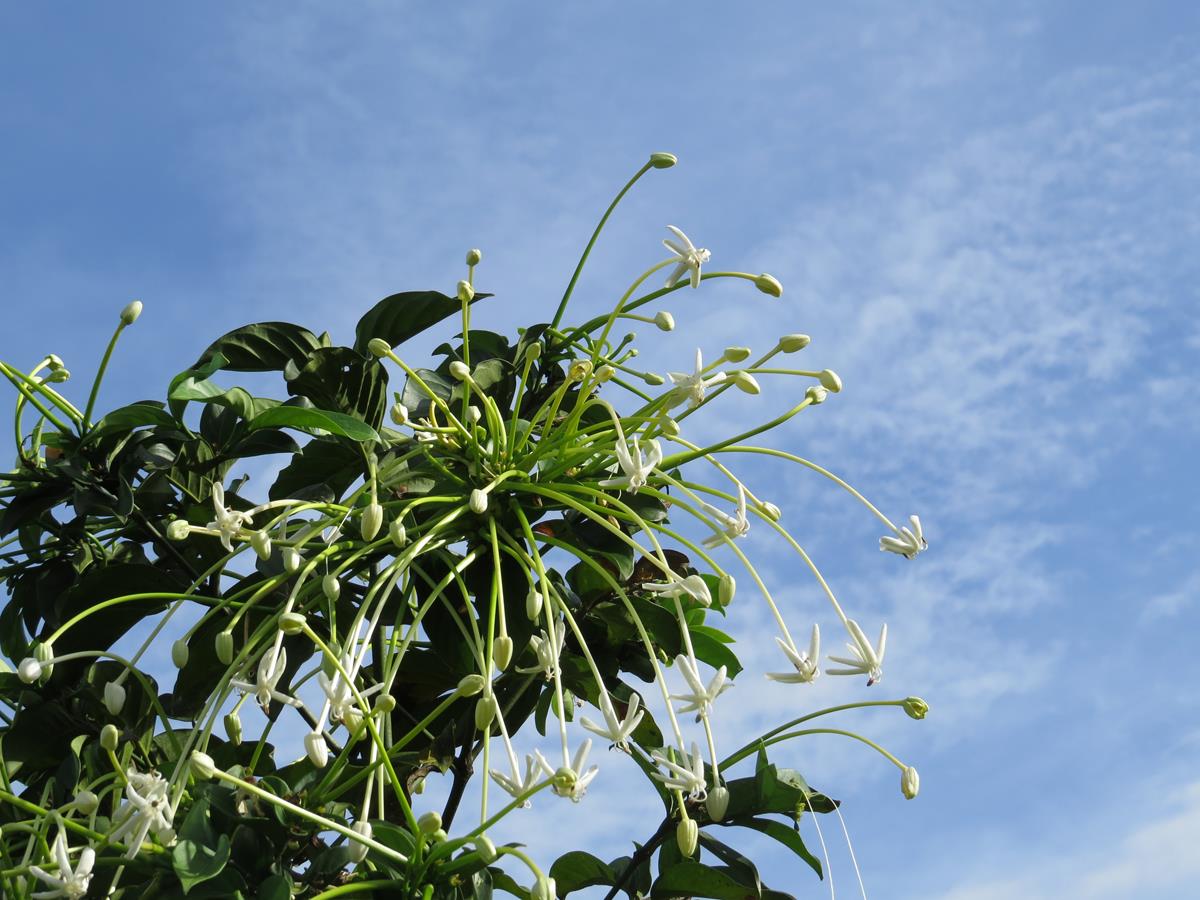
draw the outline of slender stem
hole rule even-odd
[[[125,327],[124,321],[120,321],[108,344],[93,383],[83,415],[81,424],[81,428],[86,431],[92,427],[91,416],[102,380],[119,337]]]

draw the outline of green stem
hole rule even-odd
[[[124,321],[120,321],[108,344],[93,383],[82,418],[81,427],[85,432],[92,428],[91,416],[98,394],[99,389],[114,349],[121,333],[125,327]]]

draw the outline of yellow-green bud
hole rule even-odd
[[[605,383],[615,377],[616,371],[613,366],[605,364],[601,366],[596,372],[596,379],[597,383]]]
[[[421,775],[412,781],[410,789],[413,795],[420,795],[424,792],[426,784],[425,776]]]
[[[763,273],[756,277],[754,281],[756,287],[764,293],[777,298],[781,296],[783,292],[783,288],[780,282],[775,278],[767,273]]]
[[[100,735],[100,743],[102,748],[107,751],[113,752],[117,749],[119,742],[119,732],[115,725],[110,723],[105,725],[102,729]]]
[[[673,437],[678,436],[681,430],[679,424],[672,418],[668,416],[662,416],[659,420],[659,426],[663,434]]]
[[[122,712],[126,699],[126,690],[118,681],[110,681],[105,684],[103,691],[103,701],[106,708],[110,715],[117,716]]]
[[[751,395],[758,395],[761,391],[761,387],[755,378],[747,372],[743,370],[735,370],[727,373],[727,378],[732,381],[735,387],[744,392]]]
[[[123,326],[127,326],[132,325],[138,318],[142,312],[143,306],[142,302],[138,300],[134,300],[125,306],[120,314],[120,320]]]
[[[369,340],[367,347],[368,351],[375,357],[385,357],[391,352],[391,346],[386,340],[376,337]]]
[[[706,800],[706,809],[711,819],[715,822],[719,822],[723,820],[728,807],[730,796],[728,789],[723,786],[717,786],[708,792]]]
[[[783,336],[779,341],[779,346],[783,353],[792,353],[802,350],[810,344],[811,338],[806,334],[797,333]]]
[[[751,354],[750,348],[741,346],[732,346],[725,349],[724,354],[725,359],[735,363],[740,362],[748,358]]]
[[[469,406],[466,413],[466,418],[469,424],[475,425],[479,423],[482,418],[482,412],[478,406]]]
[[[759,504],[759,508],[766,517],[774,522],[778,522],[782,516],[782,512],[778,506],[769,502],[763,502]]]
[[[588,360],[574,360],[569,367],[568,373],[570,380],[577,381],[582,381],[589,377],[592,371],[592,363]]]
[[[806,390],[805,395],[810,401],[812,405],[818,405],[822,403],[826,400],[828,391],[823,387],[813,385]]]
[[[216,771],[216,767],[213,759],[210,755],[199,750],[194,750],[191,755],[190,759],[191,767],[200,778],[212,778]]]
[[[329,601],[334,602],[338,600],[341,592],[341,586],[340,581],[334,573],[327,573],[322,579],[322,590],[324,595]]]
[[[455,379],[461,382],[465,382],[469,381],[471,377],[470,372],[470,368],[463,362],[459,360],[453,360],[449,366],[449,374]]]
[[[493,660],[498,669],[503,670],[507,669],[511,661],[513,653],[513,640],[507,635],[501,635],[495,638],[493,645]]]
[[[723,607],[728,605],[734,598],[736,590],[736,582],[735,577],[727,573],[721,575],[718,584],[718,601]]]
[[[224,717],[224,726],[226,735],[228,739],[233,745],[241,745],[243,735],[242,724],[239,717],[236,712],[231,712]]]
[[[675,321],[671,313],[667,311],[659,311],[654,318],[654,322],[658,329],[665,332],[671,332],[675,327]]]
[[[173,663],[176,667],[181,669],[187,664],[190,653],[188,644],[185,638],[180,638],[173,643],[171,649],[171,658]]]
[[[695,852],[697,848],[699,831],[697,823],[692,818],[684,818],[678,823],[676,831],[676,839],[679,850],[684,857],[691,857]]]
[[[401,402],[398,401],[392,405],[390,412],[390,417],[394,424],[398,426],[402,426],[408,423],[410,414],[408,408]]]
[[[527,617],[531,620],[536,620],[542,609],[543,603],[543,597],[541,592],[535,587],[532,586],[526,597],[526,609]]]
[[[526,358],[532,361],[536,361],[541,357],[543,350],[542,345],[540,341],[535,341],[529,345],[525,352]]]
[[[278,623],[279,630],[286,635],[295,635],[302,632],[306,623],[306,619],[305,615],[295,612],[287,612],[280,615]]]
[[[466,253],[466,264],[469,266],[474,266],[480,263],[482,259],[482,253],[480,249],[472,248]]]
[[[397,548],[401,548],[405,546],[407,542],[407,534],[406,529],[403,523],[400,519],[396,519],[390,524],[388,532],[389,538]]]
[[[73,807],[84,815],[90,815],[98,809],[99,805],[99,798],[94,792],[84,789],[76,793],[73,800]]]
[[[365,842],[350,840],[347,846],[348,854],[352,862],[361,863],[365,858],[370,848]],[[368,840],[373,838],[373,829],[368,821],[357,821],[352,826],[352,831]]]
[[[70,371],[66,368],[61,366],[51,370],[46,379],[49,383],[62,383],[70,379]]]
[[[471,284],[465,280],[460,280],[457,284],[457,298],[462,302],[469,302],[474,299],[475,293]]]
[[[653,168],[664,169],[674,166],[677,162],[677,157],[673,154],[665,152],[656,152],[651,154],[649,162]]]
[[[362,513],[360,524],[360,533],[363,539],[369,542],[373,540],[381,529],[384,517],[383,507],[377,501],[369,504]]]
[[[481,675],[477,673],[473,673],[465,676],[459,681],[455,692],[464,697],[474,696],[480,693],[486,684],[486,679]]]
[[[903,701],[903,708],[907,715],[916,720],[924,719],[929,709],[928,705],[923,699],[914,696],[910,696]]]
[[[299,570],[302,564],[302,558],[297,548],[293,547],[285,547],[282,551],[281,555],[286,573],[293,574]]]
[[[644,382],[651,386],[660,386],[665,383],[665,379],[659,374],[652,372],[646,372],[642,377]]]
[[[469,499],[469,508],[476,514],[482,515],[488,509],[488,495],[483,489],[473,489],[470,494]]]
[[[485,835],[481,835],[475,839],[474,844],[475,851],[479,855],[480,859],[485,865],[489,865],[498,858],[498,852],[493,842]]]
[[[431,810],[421,815],[417,821],[418,830],[423,834],[428,835],[432,835],[442,827],[442,820],[440,814]]]
[[[917,770],[913,766],[908,766],[903,771],[901,781],[901,789],[903,794],[906,799],[913,799],[918,795],[919,789],[919,778]]]
[[[329,757],[329,748],[322,731],[311,731],[304,736],[304,744],[308,758],[316,768],[322,769],[327,765]]]
[[[268,533],[264,530],[259,530],[251,533],[250,538],[250,543],[253,549],[262,561],[266,561],[270,559],[272,550],[272,542]]]
[[[232,661],[234,654],[233,636],[230,630],[223,630],[217,634],[214,640],[215,652],[219,662],[225,665],[229,665]]]
[[[166,535],[169,540],[177,542],[185,540],[189,536],[191,527],[187,521],[182,519],[175,519],[168,524],[166,531]]]
[[[821,385],[828,390],[835,393],[840,392],[842,388],[842,382],[839,376],[833,371],[829,369],[825,369],[820,372],[818,376]]]
[[[489,726],[494,719],[498,708],[497,702],[493,694],[488,693],[479,698],[476,704],[474,719],[477,730],[482,731]]]

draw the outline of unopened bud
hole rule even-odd
[[[479,423],[482,418],[482,412],[478,406],[469,406],[466,413],[466,417],[469,424],[474,425]]]
[[[294,547],[287,547],[282,550],[282,559],[285,571],[290,574],[293,574],[300,569],[302,562],[302,557],[298,550]]]
[[[665,379],[659,374],[652,372],[646,372],[642,377],[643,381],[648,385],[657,387],[662,385],[665,383]]]
[[[190,534],[191,527],[187,521],[182,519],[175,519],[168,524],[166,531],[166,535],[169,540],[176,542],[185,540]]]
[[[526,597],[526,609],[527,617],[531,620],[536,620],[542,610],[543,604],[543,597],[541,592],[535,587],[532,586]]]
[[[766,273],[763,273],[756,277],[754,281],[756,287],[764,293],[777,298],[781,296],[783,292],[783,288],[780,282],[774,277]]]
[[[110,752],[115,752],[119,743],[119,732],[115,725],[110,723],[105,725],[102,729],[100,735],[100,744],[103,749]]]
[[[541,357],[543,349],[542,345],[540,341],[535,341],[529,345],[525,352],[526,358],[531,361],[536,361]]]
[[[350,840],[347,846],[348,854],[352,862],[361,863],[365,858],[370,848],[365,842]],[[360,820],[352,824],[352,831],[369,840],[373,838],[373,829],[369,822]]]
[[[70,371],[64,367],[60,367],[52,369],[46,379],[50,383],[63,383],[70,379]]]
[[[826,400],[828,391],[823,387],[813,385],[806,390],[805,395],[812,405],[818,405],[822,403]]]
[[[910,696],[903,701],[903,708],[907,715],[916,720],[924,719],[929,710],[929,706],[923,699],[914,696]]]
[[[605,383],[612,379],[615,375],[616,371],[613,366],[605,364],[601,366],[596,372],[596,379],[597,383]]]
[[[373,708],[373,714],[381,714],[385,715],[393,711],[396,707],[397,703],[395,697],[388,693],[381,693],[376,699]]]
[[[734,577],[727,573],[725,573],[720,576],[718,583],[718,601],[722,607],[727,606],[734,598],[736,590],[736,581]]]
[[[659,426],[663,434],[673,437],[680,435],[680,427],[676,420],[668,416],[662,416],[659,420]]]
[[[783,336],[779,341],[779,347],[785,353],[792,353],[802,350],[810,344],[812,338],[805,334],[797,333]]]
[[[43,675],[43,668],[40,662],[36,659],[32,657],[27,657],[20,662],[17,669],[18,675],[21,681],[27,684],[32,684],[38,681]]]
[[[191,755],[190,759],[191,767],[200,778],[212,778],[216,771],[216,766],[212,757],[208,754],[198,750],[194,750]]]
[[[511,661],[513,653],[513,640],[507,635],[502,635],[495,638],[493,645],[493,661],[499,670],[503,671],[507,669]]]
[[[842,388],[842,382],[839,376],[833,371],[829,369],[825,369],[820,372],[818,376],[821,385],[828,390],[835,393],[840,392]]]
[[[717,786],[708,792],[706,800],[706,809],[711,819],[715,822],[719,822],[723,820],[728,807],[730,796],[728,789],[723,786]]]
[[[677,157],[673,154],[665,152],[656,152],[651,154],[649,162],[653,168],[664,169],[674,166],[677,162]]]
[[[498,852],[493,842],[485,835],[481,835],[475,839],[474,844],[475,851],[479,854],[480,859],[485,865],[489,865],[498,858]]]
[[[384,511],[382,505],[377,502],[371,502],[363,511],[360,523],[360,533],[364,541],[372,541],[380,531],[384,517]]]
[[[917,795],[919,791],[919,776],[917,771],[913,766],[908,766],[903,771],[901,781],[901,789],[903,794],[906,799],[914,799]]]
[[[391,524],[388,530],[389,538],[397,548],[401,548],[405,546],[407,542],[407,534],[406,529],[403,523],[400,519],[396,519]]]
[[[453,360],[449,366],[449,374],[455,379],[461,382],[467,382],[470,378],[470,368],[463,362],[459,360]]]
[[[480,249],[472,248],[466,253],[466,264],[469,266],[474,266],[480,263],[482,259],[482,253]]]
[[[465,280],[460,280],[457,284],[457,297],[459,301],[469,303],[474,299],[475,293],[471,284]]]
[[[761,391],[761,387],[755,378],[747,372],[743,370],[737,370],[727,373],[727,379],[732,381],[735,386],[740,390],[751,395],[758,395]]]
[[[498,704],[493,694],[487,693],[478,700],[476,704],[474,719],[477,730],[482,731],[489,726],[494,719],[498,708]]]
[[[99,805],[99,798],[94,792],[84,789],[77,792],[73,798],[72,805],[80,812],[85,815],[90,815],[98,809]]]
[[[583,381],[590,376],[592,369],[592,363],[588,360],[576,360],[569,366],[568,373],[570,380],[577,381]]]
[[[228,630],[223,630],[217,634],[214,640],[215,651],[218,661],[225,665],[229,665],[232,661],[234,654],[233,634]]]
[[[279,630],[286,635],[295,635],[302,632],[306,623],[306,618],[304,614],[293,612],[287,612],[280,615],[278,622]]]
[[[190,653],[186,638],[180,638],[173,643],[171,649],[171,658],[173,663],[176,667],[181,669],[187,665]]]
[[[675,327],[675,321],[672,314],[667,311],[659,311],[654,318],[654,322],[658,329],[665,332],[671,332]]]
[[[431,835],[442,828],[442,820],[440,814],[431,810],[421,815],[417,821],[418,830],[423,834]]]
[[[125,326],[131,325],[137,320],[141,313],[143,308],[142,302],[138,300],[134,300],[125,306],[120,313],[120,321]]]
[[[266,561],[270,559],[272,550],[272,542],[268,532],[261,530],[251,532],[250,539],[250,544],[255,552],[261,560]]]
[[[724,354],[724,358],[729,361],[735,363],[740,362],[748,358],[751,354],[750,348],[742,346],[732,346],[725,349]]]
[[[103,700],[105,707],[111,716],[117,716],[122,712],[126,699],[126,690],[118,681],[110,681],[105,684],[103,691]]]
[[[311,731],[304,736],[304,744],[308,758],[316,768],[322,769],[327,765],[329,757],[329,749],[323,734],[319,731]]]
[[[412,781],[410,789],[413,795],[420,795],[424,792],[426,784],[425,776],[420,776]]]
[[[474,696],[480,693],[483,689],[486,683],[486,679],[481,675],[477,673],[473,673],[465,676],[459,681],[455,692],[464,697]]]
[[[692,818],[684,818],[678,824],[676,830],[676,839],[679,850],[684,857],[691,857],[695,852],[697,848],[699,831],[697,823]]]
[[[341,586],[340,581],[334,573],[327,573],[322,579],[322,590],[325,597],[331,602],[336,602],[340,596],[341,590]]]
[[[388,355],[391,350],[391,346],[386,340],[377,337],[369,340],[367,347],[368,351],[375,357],[383,357]]]
[[[480,515],[486,512],[488,505],[488,495],[483,489],[473,489],[470,494],[469,499],[469,507],[473,513]]]
[[[773,522],[778,522],[782,517],[782,512],[778,506],[769,502],[761,502],[758,507],[764,515]]]
[[[231,712],[225,716],[223,721],[226,735],[229,741],[236,746],[241,744],[243,735],[242,724],[240,718],[236,712]]]
[[[394,424],[401,426],[405,425],[409,420],[409,409],[401,402],[398,401],[392,405],[390,412],[390,417]]]

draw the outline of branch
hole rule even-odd
[[[617,894],[634,875],[639,868],[648,861],[653,854],[672,831],[672,820],[668,815],[649,840],[635,851],[630,860],[629,864],[603,900],[614,900]]]

